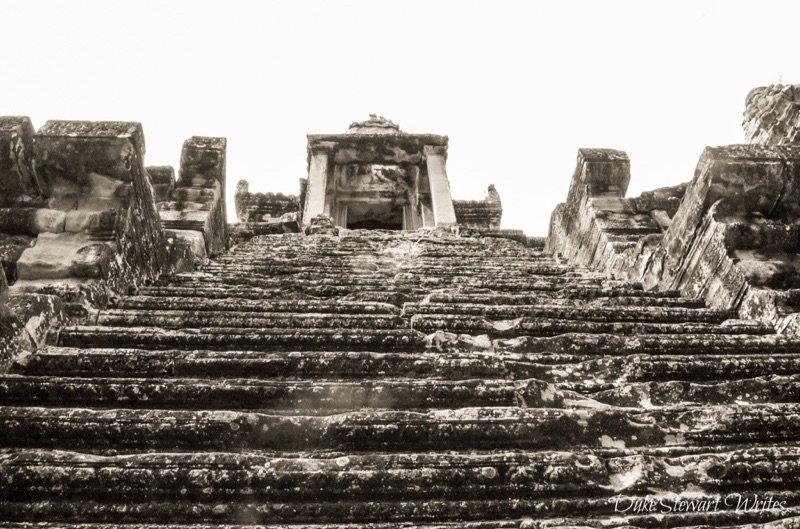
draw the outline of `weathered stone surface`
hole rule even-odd
[[[253,223],[268,222],[277,220],[287,213],[298,213],[300,209],[300,202],[298,196],[286,195],[279,193],[250,193],[247,180],[240,180],[236,185],[235,200],[237,217],[240,223]]]
[[[39,177],[33,163],[33,126],[29,118],[21,116],[15,117],[0,117],[0,186],[3,190],[0,200],[0,206],[26,205],[39,202],[49,193],[45,182]]]
[[[145,169],[150,179],[154,193],[154,198],[157,203],[163,202],[169,200],[174,190],[175,184],[175,172],[173,167],[169,166],[147,166]]]
[[[215,255],[226,249],[228,242],[227,223],[225,199],[226,171],[226,138],[201,137],[195,136],[185,141],[182,149],[179,176],[170,195],[170,200],[161,201],[158,206],[160,218],[166,228],[173,230],[194,231],[201,233],[205,241],[205,251],[195,253],[196,258],[202,260],[208,255]]]
[[[800,92],[796,85],[784,85],[778,84],[753,89],[746,97],[743,126],[747,142],[768,145],[796,144],[800,139]]]
[[[770,291],[796,288],[799,283],[793,255],[797,248],[793,224],[798,215],[798,162],[800,154],[790,147],[772,148],[753,144],[705,149],[695,176],[688,185],[658,190],[635,199],[624,199],[620,185],[608,194],[605,175],[595,187],[584,181],[592,175],[591,164],[581,155],[567,202],[557,207],[552,216],[548,247],[571,262],[602,270],[614,277],[641,280],[647,288],[678,289],[685,295],[703,297],[714,307],[739,310],[740,315],[769,322],[790,333],[795,328],[781,296]],[[602,167],[616,175],[617,182],[627,182],[627,162],[609,155]],[[641,215],[641,208],[652,208],[649,215]]]
[[[43,345],[41,338],[51,325],[39,319],[44,295],[16,308],[1,342],[10,373],[0,377],[0,513],[1,529],[113,529],[268,525],[313,529],[353,527],[510,528],[794,527],[799,516],[800,340],[786,330],[800,329],[796,252],[795,156],[789,148],[729,147],[707,151],[694,182],[625,199],[629,166],[624,152],[583,149],[569,199],[556,215],[548,245],[561,248],[559,259],[542,250],[542,240],[491,228],[443,227],[406,231],[346,229],[326,215],[308,217],[302,234],[296,218],[272,222],[275,235],[255,235],[264,223],[248,223],[229,250],[198,264],[202,269],[174,271],[126,295],[108,287],[121,252],[108,253],[126,232],[131,210],[126,199],[141,195],[126,182],[90,174],[88,196],[64,179],[56,186],[60,204],[69,204],[64,234],[37,234],[37,238],[84,235],[71,275],[98,276],[43,288],[37,279],[20,279],[13,290],[58,295],[66,311],[82,308],[82,322],[65,325]],[[171,171],[159,171],[161,218],[186,224],[168,231],[165,253],[191,261],[207,242],[203,232],[219,190],[220,151],[196,140],[178,185],[170,190]],[[329,157],[316,168],[370,164],[384,155],[421,165],[414,153],[444,155],[443,144],[406,145],[397,125],[376,116],[339,138],[309,139],[312,157]],[[614,498],[689,500],[708,505],[736,490],[784,501],[787,508],[698,510],[657,513],[615,512]],[[658,248],[668,248],[665,271],[653,269]],[[723,301],[707,308],[703,292]]]
[[[375,229],[414,230],[421,227],[453,225],[456,221],[446,170],[447,137],[427,134],[411,134],[401,131],[398,126],[385,118],[371,114],[369,121],[353,123],[346,134],[308,135],[308,179],[301,185],[303,225],[307,225],[320,214],[330,216],[336,226],[354,229]]]
[[[492,230],[497,230],[500,226],[502,215],[502,206],[499,194],[496,190],[494,185],[490,185],[487,191],[487,195],[485,199],[481,201],[454,200],[453,203],[456,219],[459,225],[474,228],[484,228]]]
[[[36,133],[33,141],[37,172],[50,183],[64,180],[83,185],[92,174],[100,175],[120,181],[130,182],[134,179],[130,168],[143,160],[145,150],[144,135],[140,124],[131,122],[48,121]]]
[[[12,284],[16,281],[17,277],[16,263],[24,250],[30,247],[35,241],[34,237],[23,235],[8,235],[0,232],[0,264],[2,264],[4,278],[0,282],[0,293],[7,288],[8,283]]]

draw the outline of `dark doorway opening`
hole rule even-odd
[[[347,228],[352,229],[370,229],[399,230],[403,230],[403,207],[390,203],[383,204],[350,204],[347,208]]]

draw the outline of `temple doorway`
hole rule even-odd
[[[342,225],[346,226],[349,229],[370,229],[401,230],[406,229],[404,225],[404,207],[393,202],[387,201],[380,203],[352,203],[342,208],[340,220]]]

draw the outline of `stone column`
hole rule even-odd
[[[309,224],[314,217],[325,213],[325,202],[327,187],[328,171],[330,154],[335,144],[315,144],[311,149],[308,173],[308,179],[303,216],[303,224]]]
[[[426,160],[433,213],[433,218],[435,225],[456,224],[456,219],[446,171],[446,148],[442,146],[434,146],[426,145],[424,149]]]

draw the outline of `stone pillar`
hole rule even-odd
[[[330,154],[334,144],[315,145],[310,153],[308,172],[308,180],[304,206],[303,219],[303,224],[309,224],[313,218],[319,215],[325,214],[325,204]]]
[[[424,149],[426,160],[433,215],[434,225],[438,225],[456,224],[456,218],[446,172],[446,148],[441,146],[433,146],[427,145]]]

